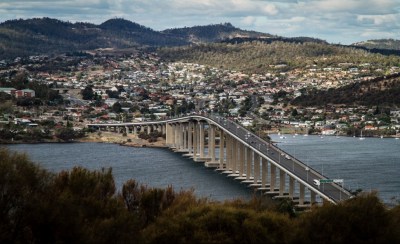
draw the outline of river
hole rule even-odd
[[[176,191],[193,189],[196,196],[208,198],[219,201],[238,199],[238,198],[247,200],[251,198],[253,194],[247,186],[231,178],[229,178],[210,168],[204,167],[202,163],[196,163],[190,159],[182,157],[180,153],[175,153],[168,149],[158,148],[140,148],[121,146],[116,144],[104,143],[53,143],[51,144],[30,144],[8,145],[7,147],[12,150],[26,153],[32,161],[38,163],[43,167],[53,172],[58,172],[71,169],[75,166],[81,166],[93,170],[101,170],[101,168],[112,168],[117,190],[121,191],[123,183],[130,179],[136,179],[139,183],[154,187],[164,188],[171,184]]]
[[[220,201],[238,198],[251,199],[252,191],[244,185],[213,170],[171,151],[167,149],[125,147],[114,144],[90,143],[54,144],[31,144],[9,145],[9,149],[27,153],[31,159],[50,171],[57,172],[70,169],[75,166],[81,166],[94,170],[111,167],[115,178],[117,189],[121,190],[122,184],[131,178],[152,187],[160,187],[164,188],[171,184],[177,192],[182,189],[194,189],[194,193],[198,196]],[[345,187],[352,190],[361,189],[365,191],[378,191],[379,197],[386,203],[393,203],[400,200],[400,141],[392,138],[367,138],[363,140],[351,137],[318,136],[286,135],[282,138],[278,135],[270,135],[277,145],[292,155],[328,177],[334,179],[343,179]]]

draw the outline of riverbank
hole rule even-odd
[[[137,147],[147,147],[162,148],[166,147],[165,143],[165,139],[161,137],[157,138],[157,142],[150,142],[147,140],[141,139],[136,136],[137,135],[131,134],[126,134],[126,135],[118,133],[108,132],[102,132],[100,133],[96,132],[94,133],[88,133],[85,137],[78,140],[80,142],[89,142],[108,143],[112,143],[119,144],[124,146]]]
[[[125,146],[136,147],[143,147],[162,148],[166,147],[165,143],[165,139],[161,137],[157,138],[157,141],[153,142],[149,142],[148,140],[141,139],[136,136],[132,134],[127,134],[125,137],[123,134],[111,132],[102,132],[100,133],[97,132],[93,133],[87,133],[85,137],[80,138],[68,141],[64,141],[59,139],[50,139],[34,141],[18,140],[0,140],[0,145],[23,144],[31,144],[54,143],[75,143],[79,142],[83,143],[87,142],[102,143],[112,143],[121,145]]]

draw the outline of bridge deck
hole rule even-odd
[[[250,148],[261,156],[268,160],[276,166],[305,186],[327,200],[336,203],[351,198],[352,194],[346,189],[335,183],[324,183],[318,186],[314,184],[314,180],[328,179],[320,173],[281,149],[272,143],[257,136],[235,122],[222,117],[214,116],[192,115],[190,116],[182,117],[159,121],[153,121],[130,123],[104,124],[88,124],[87,127],[100,127],[109,126],[124,127],[163,124],[185,122],[192,120],[204,120],[216,126]]]

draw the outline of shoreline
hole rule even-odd
[[[3,145],[31,144],[60,143],[86,143],[90,142],[95,143],[110,143],[117,144],[123,146],[136,147],[141,148],[139,147],[158,148],[168,148],[165,144],[165,139],[160,137],[154,142],[150,142],[146,140],[138,138],[134,135],[122,136],[122,134],[108,133],[100,133],[102,134],[94,133],[89,133],[86,137],[80,138],[68,141],[54,140],[32,141],[0,141],[0,146]]]
[[[165,139],[161,137],[157,138],[157,141],[153,142],[138,138],[135,135],[129,134],[126,136],[110,132],[102,132],[101,134],[95,133],[90,133],[85,137],[72,140],[68,141],[56,140],[30,141],[0,141],[0,145],[29,144],[55,143],[83,143],[87,142],[100,143],[111,143],[118,144],[122,146],[136,147],[163,148],[168,148],[165,143]],[[343,137],[353,137],[355,136],[341,135],[327,135],[319,133],[308,134],[302,133],[284,133],[280,133],[281,136],[288,135],[296,135],[300,136],[311,135],[309,136],[336,137],[338,136]],[[400,139],[400,135],[382,136],[375,135],[377,136],[363,136],[364,138],[391,139]],[[280,134],[274,131],[273,133],[267,133],[270,134]],[[360,138],[358,135],[356,138]],[[274,141],[273,143],[279,143]]]

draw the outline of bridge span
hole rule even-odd
[[[87,124],[88,127],[100,130],[111,130],[117,132],[133,133],[159,131],[166,135],[166,145],[173,150],[181,153],[185,156],[192,157],[195,162],[204,162],[206,167],[213,167],[229,176],[248,184],[259,191],[274,198],[290,198],[300,207],[305,207],[324,201],[335,203],[351,198],[352,194],[340,185],[336,183],[281,149],[269,141],[264,140],[233,121],[219,116],[190,115],[161,121],[151,121],[131,123],[99,124]],[[326,182],[318,185],[319,182]]]

